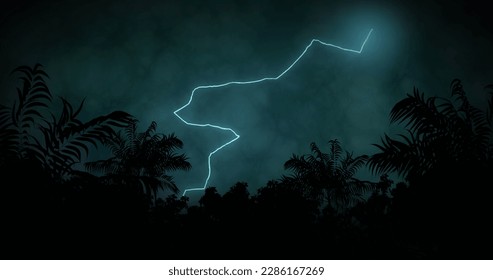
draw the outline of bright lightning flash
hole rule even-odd
[[[231,81],[226,83],[213,85],[205,85],[196,87],[192,91],[188,102],[173,113],[184,123],[189,126],[204,127],[210,127],[212,128],[231,132],[234,136],[234,138],[218,147],[209,154],[208,159],[208,174],[202,187],[198,188],[191,188],[187,189],[183,192],[183,196],[185,196],[187,192],[205,190],[211,176],[211,160],[212,156],[222,149],[240,138],[240,135],[235,132],[232,128],[224,127],[217,125],[206,123],[194,123],[187,121],[181,117],[178,113],[187,107],[192,103],[196,91],[203,89],[220,88],[232,85],[242,85],[260,83],[264,81],[277,80],[287,73],[305,54],[314,43],[318,43],[325,46],[339,49],[343,51],[356,53],[360,54],[368,40],[373,30],[371,28],[370,30],[361,46],[359,50],[345,48],[340,46],[323,42],[317,39],[313,39],[305,48],[301,54],[282,72],[277,77],[267,77],[255,80],[247,81]]]

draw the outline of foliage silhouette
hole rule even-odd
[[[47,74],[42,69],[42,65],[37,64],[33,67],[20,66],[11,73],[19,74],[21,84],[17,89],[17,97],[11,107],[0,106],[0,176],[3,182],[0,194],[0,214],[7,239],[18,240],[22,239],[15,248],[7,252],[23,251],[24,248],[33,252],[45,252],[49,250],[63,250],[63,246],[56,246],[56,238],[62,230],[74,233],[71,229],[79,221],[74,214],[83,212],[77,201],[82,201],[81,195],[93,187],[90,178],[73,169],[73,165],[82,161],[89,152],[90,145],[97,146],[106,138],[115,133],[114,128],[127,126],[134,118],[127,113],[118,111],[83,122],[77,118],[83,107],[83,103],[75,110],[67,100],[61,98],[62,106],[61,115],[57,118],[51,111],[53,110],[52,95],[46,82]],[[44,246],[54,244],[49,249]],[[37,234],[28,236],[32,231]]]
[[[137,134],[136,127],[137,129],[136,120],[128,125],[125,129],[104,139],[103,144],[111,149],[114,156],[108,159],[85,163],[85,167],[90,171],[95,171],[107,173],[100,179],[108,184],[117,184],[125,186],[134,186],[139,188],[139,192],[145,193],[149,199],[157,199],[157,194],[158,190],[169,189],[175,193],[179,191],[172,177],[166,172],[178,170],[191,170],[191,165],[184,154],[176,154],[175,151],[183,147],[183,142],[173,134],[167,135],[156,133],[157,123],[153,121],[148,128],[143,132]]]
[[[230,188],[222,197],[223,202],[222,203],[225,210],[223,214],[224,219],[237,227],[245,227],[242,225],[248,225],[250,217],[252,213],[252,203],[250,199],[250,195],[248,189],[248,184],[245,182],[238,182]]]
[[[0,108],[1,131],[0,138],[2,164],[5,164],[7,160],[26,158],[33,141],[32,130],[37,128],[44,117],[41,111],[49,106],[52,100],[52,96],[44,80],[49,76],[41,69],[43,65],[37,64],[32,68],[25,66],[20,66],[13,70],[11,74],[18,73],[23,75],[19,78],[22,82],[22,86],[16,88],[17,94],[17,99],[13,104],[11,108],[3,105]]]
[[[344,151],[337,140],[330,140],[327,154],[314,143],[310,144],[311,154],[299,156],[294,154],[283,166],[292,174],[268,182],[252,193],[246,182],[238,182],[222,194],[214,187],[208,187],[196,205],[189,205],[188,197],[177,197],[178,187],[168,172],[178,170],[189,170],[191,166],[184,154],[177,153],[184,145],[174,134],[165,135],[156,132],[157,126],[154,121],[144,132],[137,132],[137,121],[127,113],[118,111],[84,122],[78,119],[84,103],[74,107],[64,98],[56,99],[62,103],[60,114],[53,115],[53,98],[45,81],[48,76],[37,63],[34,67],[20,66],[12,72],[21,76],[14,106],[0,106],[0,221],[3,231],[1,256],[5,258],[46,258],[45,252],[52,252],[56,258],[137,258],[244,258],[252,255],[267,259],[333,258],[338,259],[420,259],[479,258],[493,250],[489,222],[491,214],[492,126],[493,93],[484,112],[470,104],[459,80],[452,81],[452,95],[450,99],[433,97],[426,99],[417,89],[395,105],[390,114],[390,122],[403,125],[408,133],[395,139],[385,135],[377,153],[369,158]],[[74,164],[83,162],[93,146],[107,146],[114,155],[108,159],[85,163],[88,172],[76,170]],[[366,163],[374,173],[381,173],[380,181],[375,183],[355,179],[356,174]],[[388,173],[403,174],[406,180],[395,185]],[[162,198],[158,190],[169,190],[171,195]],[[486,89],[493,91],[493,84]]]
[[[349,208],[362,198],[362,195],[374,188],[374,184],[370,182],[357,179],[354,176],[358,169],[364,166],[368,157],[364,155],[353,157],[353,153],[347,152],[344,154],[341,146],[338,140],[331,140],[329,143],[330,152],[328,154],[321,151],[315,143],[310,144],[312,154],[300,156],[294,155],[284,164],[285,169],[291,170],[294,174],[290,176],[284,176],[282,180],[284,184],[291,184],[305,189],[309,197],[318,201],[320,206],[326,204],[335,210],[340,211]]]
[[[371,171],[379,173],[396,172],[410,179],[419,177],[440,166],[455,162],[482,161],[491,160],[492,154],[491,107],[493,103],[493,93],[489,102],[489,107],[486,113],[470,104],[460,81],[456,79],[451,84],[453,100],[443,99],[432,97],[425,99],[423,94],[414,88],[414,94],[408,96],[393,107],[390,116],[391,122],[402,123],[408,130],[408,136],[400,134],[401,141],[397,140],[385,135],[382,144],[375,144],[381,152],[374,154],[368,161]]]
[[[220,219],[220,215],[222,210],[222,197],[218,192],[216,187],[209,187],[204,191],[204,195],[200,198],[199,202],[200,206],[204,209],[205,216],[212,221],[217,221]]]
[[[62,112],[58,119],[51,113],[47,113],[52,100],[52,96],[45,81],[48,76],[42,69],[41,64],[37,64],[32,68],[25,66],[21,66],[15,69],[13,73],[21,73],[22,89],[17,87],[17,100],[10,110],[3,105],[0,110],[0,117],[3,122],[1,129],[2,164],[5,164],[7,159],[35,159],[41,163],[45,170],[51,173],[53,179],[61,180],[68,179],[65,175],[71,175],[73,165],[80,162],[84,153],[89,154],[89,144],[96,146],[114,133],[113,127],[123,127],[132,122],[134,118],[125,112],[116,111],[104,116],[97,117],[85,123],[77,118],[83,107],[83,101],[75,112],[71,104],[62,97]]]
[[[395,191],[389,215],[394,233],[399,236],[400,246],[405,250],[423,256],[445,258],[453,258],[466,254],[471,254],[479,248],[492,248],[487,236],[490,230],[486,229],[487,221],[493,209],[489,206],[492,195],[490,171],[493,167],[491,153],[492,138],[491,119],[491,99],[485,112],[471,105],[465,93],[460,81],[456,79],[451,82],[452,100],[431,97],[427,99],[415,89],[413,96],[409,95],[395,105],[391,112],[391,121],[404,124],[409,136],[399,135],[403,141],[393,139],[386,135],[381,145],[376,145],[381,151],[370,158],[369,165],[373,172],[396,172],[405,176],[410,185],[406,188],[401,184]]]

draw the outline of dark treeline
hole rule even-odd
[[[469,259],[490,258],[493,247],[491,224],[492,205],[491,198],[493,93],[484,110],[471,105],[459,80],[452,81],[450,98],[426,97],[416,89],[392,108],[389,120],[400,125],[406,133],[395,136],[384,135],[376,153],[370,156],[351,154],[336,138],[320,146],[312,142],[308,155],[292,155],[285,163],[286,175],[270,181],[252,194],[246,182],[238,182],[222,195],[212,186],[206,189],[198,204],[191,205],[170,176],[170,172],[192,168],[183,150],[183,142],[175,134],[158,134],[156,122],[142,129],[134,117],[122,111],[115,111],[84,122],[78,118],[84,103],[74,107],[69,100],[53,97],[45,81],[48,76],[37,63],[34,67],[20,66],[12,72],[20,77],[16,101],[10,106],[0,106],[0,195],[1,259],[319,259]],[[111,151],[112,157],[91,162],[86,161],[87,155],[96,148],[104,146]],[[361,168],[368,168],[381,179],[375,182],[360,180],[355,176]],[[404,179],[396,183],[390,179],[393,173]]]

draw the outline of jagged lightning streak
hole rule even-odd
[[[184,123],[189,126],[204,127],[208,127],[231,132],[234,136],[234,138],[220,146],[211,152],[208,157],[208,174],[203,186],[199,188],[192,188],[186,189],[183,193],[183,197],[188,192],[192,191],[205,190],[206,187],[211,176],[211,159],[213,155],[222,149],[240,138],[240,135],[235,132],[232,128],[224,127],[217,125],[206,123],[195,123],[189,122],[182,118],[178,113],[190,105],[197,90],[205,89],[218,88],[234,85],[242,85],[260,83],[264,81],[277,80],[281,78],[285,74],[300,60],[314,43],[318,43],[322,45],[339,49],[343,51],[357,53],[359,54],[363,51],[364,47],[373,31],[371,28],[359,50],[355,50],[324,42],[317,39],[312,39],[310,43],[308,44],[300,55],[282,72],[277,77],[267,77],[255,80],[247,81],[233,81],[221,84],[199,86],[193,89],[188,102],[173,113]]]

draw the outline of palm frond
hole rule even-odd
[[[435,103],[436,99],[434,96],[427,99],[424,98],[424,94],[419,92],[415,87],[413,96],[408,94],[406,98],[398,102],[392,109],[390,115],[390,121],[393,123],[398,122],[396,123],[402,124],[413,132],[420,133],[426,133],[435,131],[443,126],[443,118]]]
[[[352,178],[356,173],[359,169],[365,165],[367,160],[368,160],[368,156],[364,155],[361,155],[354,158],[353,157],[352,153],[348,152],[346,152],[346,156],[341,160],[340,164],[337,168],[338,172],[346,179]]]
[[[24,158],[28,153],[27,149],[32,141],[31,130],[35,129],[38,123],[43,122],[44,118],[43,110],[47,108],[51,102],[52,97],[44,79],[49,76],[41,69],[42,65],[36,64],[33,68],[26,66],[21,66],[14,69],[11,74],[20,74],[21,86],[16,88],[17,95],[17,99],[14,103],[10,111],[10,118],[9,125],[11,129],[16,130],[17,157]],[[13,131],[9,129],[9,148],[10,150],[13,138]],[[6,117],[4,108],[1,115],[3,119]]]
[[[166,150],[172,151],[183,148],[183,142],[177,137],[173,133],[171,134],[162,136],[162,138],[159,144],[159,148]]]
[[[289,160],[284,163],[284,168],[288,170],[292,171],[296,174],[305,174],[308,169],[309,171],[309,164],[305,158],[304,156],[298,156],[294,154],[293,154]]]
[[[334,139],[329,141],[330,149],[330,161],[334,164],[338,161],[342,153],[342,148],[338,140],[336,139]],[[333,170],[335,170],[335,166],[331,166],[333,167]]]
[[[188,162],[188,158],[183,154],[175,155],[177,154],[171,154],[161,160],[163,165],[162,168],[162,172],[169,170],[171,171],[184,170],[190,170],[192,165]]]

